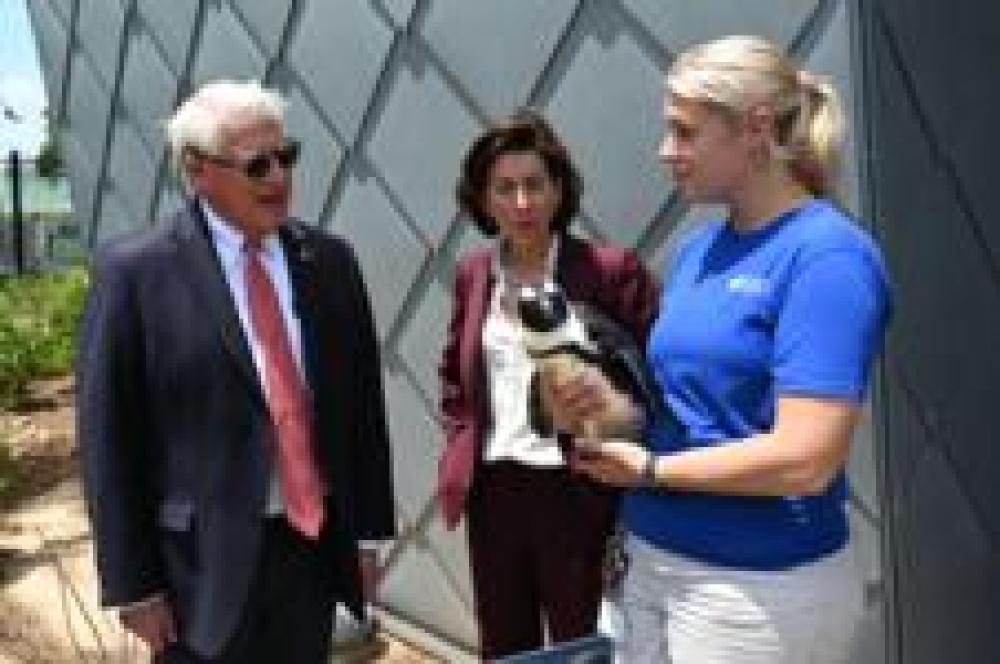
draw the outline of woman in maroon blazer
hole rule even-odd
[[[604,544],[615,517],[617,494],[570,473],[555,438],[532,431],[527,406],[532,370],[514,311],[514,295],[520,286],[555,281],[571,301],[587,303],[622,326],[642,349],[658,302],[658,287],[633,252],[572,237],[566,229],[579,210],[582,182],[562,142],[540,115],[523,109],[478,137],[466,154],[457,188],[458,204],[484,235],[497,240],[491,247],[465,254],[458,263],[451,322],[440,368],[445,447],[439,466],[439,497],[447,527],[454,528],[464,511],[467,515],[474,591],[483,658],[493,659],[542,646],[546,631],[554,643],[594,633],[600,601]]]

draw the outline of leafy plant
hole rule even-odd
[[[83,268],[71,268],[64,271],[40,275],[0,276],[0,408],[14,408],[26,396],[29,383],[36,379],[63,374],[70,370],[75,350],[76,330],[87,284],[87,274]]]

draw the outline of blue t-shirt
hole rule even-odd
[[[647,352],[653,374],[675,419],[649,427],[650,447],[664,453],[748,437],[772,429],[777,395],[801,395],[862,401],[873,357],[879,352],[891,309],[891,294],[881,254],[867,234],[835,207],[821,200],[811,200],[754,231],[738,231],[720,220],[700,229],[681,248],[665,281],[660,313],[650,335]],[[826,492],[819,496],[745,497],[692,492],[636,490],[625,496],[624,517],[631,531],[658,546],[713,564],[753,569],[781,569],[817,559],[840,548],[848,537],[845,511],[846,480],[842,471]]]

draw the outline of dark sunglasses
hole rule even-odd
[[[238,170],[251,179],[261,179],[267,176],[275,162],[287,171],[297,163],[300,153],[300,143],[295,140],[289,140],[282,146],[273,150],[260,152],[250,157],[242,159],[232,159],[215,155],[210,155],[199,152],[194,152],[198,157],[222,167]]]

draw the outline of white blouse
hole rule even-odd
[[[528,392],[534,361],[528,356],[523,332],[515,312],[504,304],[518,287],[511,283],[504,268],[503,253],[498,246],[495,256],[495,285],[484,323],[482,342],[490,403],[493,415],[492,424],[486,435],[483,460],[487,463],[503,460],[515,461],[528,466],[551,468],[565,466],[565,461],[554,436],[540,436],[531,429],[528,420]],[[553,278],[559,239],[554,237],[547,261],[547,278]]]

